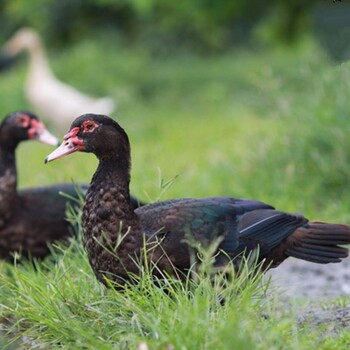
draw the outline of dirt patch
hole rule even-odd
[[[307,306],[301,306],[297,313],[300,325],[308,324],[316,328],[320,326],[325,327],[325,332],[329,335],[337,335],[341,330],[350,328],[350,305],[344,305],[349,303],[343,302],[344,306],[337,306],[337,303],[332,303],[336,299],[344,297],[344,301],[350,294],[350,257],[340,263],[323,265],[311,263],[296,259],[290,258],[278,267],[267,272],[266,278],[271,278],[271,288],[276,287],[279,294],[278,298],[284,305],[284,307],[294,308],[296,304],[301,305],[300,301],[304,301]]]
[[[333,336],[339,334],[342,330],[350,328],[350,307],[329,307],[323,308],[319,306],[312,306],[300,311],[298,320],[300,325],[308,324],[315,329],[319,327],[323,328],[322,336],[328,335]]]
[[[305,261],[292,258],[289,258],[277,268],[268,271],[265,277],[271,277],[271,282],[272,286],[278,286],[283,293],[283,297],[294,298],[304,298],[312,300],[328,299],[332,299],[344,296],[350,295],[350,257],[340,263],[334,264],[328,264],[324,265],[306,262]]]

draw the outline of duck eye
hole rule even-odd
[[[91,132],[95,129],[96,125],[97,124],[92,121],[88,121],[83,124],[83,131],[86,132]]]
[[[28,127],[29,125],[29,118],[25,115],[20,115],[16,118],[16,122],[19,126],[24,127]]]

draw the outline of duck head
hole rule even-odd
[[[3,46],[3,52],[9,54],[7,55],[15,56],[25,50],[29,50],[36,49],[41,47],[41,41],[38,33],[34,29],[30,28],[22,28],[15,33]]]
[[[84,114],[76,119],[72,124],[61,145],[49,155],[45,158],[45,163],[78,151],[83,152],[94,153],[100,160],[115,159],[116,161],[130,158],[130,146],[127,134],[121,126],[111,118],[105,115],[91,114]]]
[[[26,140],[37,140],[44,143],[52,145],[56,145],[59,143],[56,137],[51,134],[46,128],[43,122],[39,120],[36,115],[28,111],[17,111],[6,116],[0,125],[0,142],[1,144],[11,148],[15,148],[19,142]]]
[[[32,51],[41,49],[41,43],[40,38],[38,34],[34,29],[28,28],[22,28],[15,33],[3,46],[0,53],[0,70],[5,70],[12,67],[14,65],[19,61],[19,54],[25,51]]]

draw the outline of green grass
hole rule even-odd
[[[169,277],[165,282],[155,285],[146,272],[137,285],[130,286],[124,291],[107,290],[93,278],[84,252],[78,242],[73,242],[69,249],[56,248],[54,254],[56,262],[48,260],[34,265],[26,263],[13,267],[5,266],[1,278],[2,317],[12,316],[7,346],[30,348],[43,344],[50,349],[137,349],[140,342],[146,342],[151,349],[165,349],[170,345],[177,349],[227,349],[233,347],[237,349],[306,349],[317,347],[323,349],[337,349],[338,344],[348,344],[349,336],[345,333],[336,338],[321,336],[315,331],[311,331],[307,325],[297,326],[293,310],[280,310],[272,298],[266,295],[266,290],[259,277],[243,276],[236,279],[223,291],[205,274],[200,275],[195,281],[189,280],[184,285]]]
[[[142,47],[128,47],[117,42],[111,46],[110,36],[93,38],[60,52],[50,52],[52,66],[59,77],[84,91],[100,95],[109,94],[118,100],[118,111],[114,116],[128,132],[132,146],[132,193],[144,200],[151,200],[178,197],[224,195],[262,200],[283,210],[303,212],[309,218],[349,223],[350,168],[350,147],[348,115],[350,104],[347,94],[350,82],[349,65],[333,66],[312,40],[308,39],[291,49],[279,48],[252,51],[240,49],[218,56],[199,56],[182,52],[175,55],[159,56]],[[176,349],[339,349],[349,347],[350,335],[346,330],[335,336],[322,336],[322,330],[299,324],[294,308],[282,309],[275,297],[279,294],[273,289],[265,293],[266,284],[258,279],[235,280],[226,291],[226,303],[220,303],[220,292],[205,275],[184,285],[168,278],[168,293],[145,277],[138,286],[130,286],[126,292],[107,290],[96,281],[89,267],[86,256],[78,241],[74,241],[69,248],[54,247],[54,257],[34,265],[25,263],[14,266],[0,261],[0,315],[10,333],[0,339],[0,347],[16,348],[83,349],[138,349],[138,342],[146,342],[151,349],[166,349],[170,343]],[[23,187],[67,181],[88,182],[97,165],[94,157],[87,154],[76,154],[46,165],[42,162],[52,148],[46,145],[26,142],[18,151],[19,186]],[[20,108],[30,108],[23,96],[22,83],[26,69],[24,65],[2,76],[0,81],[1,115]],[[173,179],[172,185],[163,192],[161,184]],[[62,138],[62,131],[55,132]]]

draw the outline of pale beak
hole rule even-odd
[[[40,129],[42,130],[37,130],[36,134],[34,138],[37,140],[50,145],[57,146],[60,144],[59,140],[47,130],[45,129]]]
[[[64,156],[82,149],[79,144],[75,144],[72,140],[73,139],[67,138],[69,139],[64,140],[60,146],[46,157],[45,162],[46,163]]]

